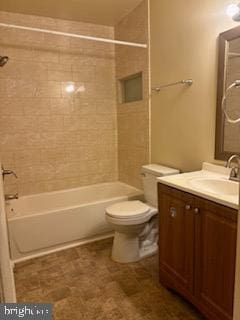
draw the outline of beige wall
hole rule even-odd
[[[152,96],[152,161],[172,166],[186,171],[199,169],[203,161],[214,161],[215,124],[217,65],[217,38],[219,33],[237,25],[224,13],[229,1],[223,0],[206,0],[202,1],[186,0],[175,2],[167,0],[150,0],[151,34],[151,63],[152,85],[162,84],[186,78],[192,78],[195,82],[191,88],[177,87],[170,88]]]
[[[206,0],[202,1],[188,0],[175,1],[163,0],[150,0],[151,42],[151,64],[152,86],[190,77],[194,79],[194,84],[191,88],[185,89],[181,87],[172,88],[152,96],[152,119],[151,123],[152,131],[152,161],[169,165],[179,168],[184,171],[199,169],[203,161],[214,161],[215,120],[217,81],[217,54],[218,50],[217,41],[218,34],[240,24],[232,21],[225,13],[226,6],[231,2],[224,0]],[[239,274],[237,278],[236,308],[235,319],[240,320],[240,297]],[[240,261],[240,248],[238,254]],[[236,269],[239,270],[239,263]]]
[[[0,55],[8,55],[10,59],[7,65],[0,70],[0,152],[5,166],[15,170],[19,177],[18,182],[8,177],[5,179],[6,192],[18,192],[22,194],[28,194],[74,187],[118,179],[117,161],[116,104],[115,75],[115,57],[113,45],[99,43],[46,34],[0,28]],[[113,38],[114,30],[110,27],[31,16],[0,12],[0,22],[6,22],[70,32],[75,32],[92,35]],[[86,89],[75,94],[67,94],[64,90],[67,81],[74,81],[77,87]]]
[[[143,100],[138,102],[128,103],[122,104],[118,103],[117,108],[118,130],[118,152],[119,174],[120,180],[137,187],[141,187],[140,169],[143,164],[149,163],[149,77],[148,54],[148,50],[130,47],[116,46],[116,75],[117,79],[121,79],[142,71],[143,73]],[[148,43],[148,2],[144,0],[139,6],[122,20],[115,28],[115,38],[142,43]]]

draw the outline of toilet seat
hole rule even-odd
[[[150,210],[150,207],[142,202],[138,200],[134,201],[128,201],[117,203],[113,205],[112,205],[106,209],[106,213],[111,217],[119,219],[128,219],[141,218],[145,216]]]

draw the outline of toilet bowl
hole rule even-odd
[[[155,254],[158,249],[158,221],[157,198],[157,182],[156,177],[178,174],[178,170],[154,164],[142,166],[142,173],[144,192],[146,203],[138,200],[121,202],[110,206],[106,209],[106,220],[112,227],[115,231],[112,252],[112,259],[117,262],[124,263],[136,262],[148,256]]]
[[[117,262],[126,263],[138,261],[144,257],[154,254],[157,250],[157,233],[155,229],[155,237],[152,237],[153,229],[148,226],[149,223],[153,224],[153,220],[157,215],[157,209],[156,209],[145,204],[140,201],[128,201],[112,205],[106,209],[106,221],[112,226],[115,231],[112,253],[112,259]],[[157,223],[155,223],[156,229],[157,227]]]

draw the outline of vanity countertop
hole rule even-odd
[[[168,186],[190,193],[195,195],[237,210],[239,209],[239,183],[237,182],[229,181],[229,177],[231,169],[208,163],[203,163],[202,170],[198,171],[157,178],[157,181]],[[219,183],[217,192],[211,190],[211,183],[214,187],[214,182]],[[207,184],[207,190],[204,184],[204,189],[201,185],[206,182],[209,183],[210,187]],[[228,185],[226,190],[221,190],[221,183],[224,189],[226,183]]]

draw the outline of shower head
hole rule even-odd
[[[6,56],[0,56],[0,67],[2,67],[8,62],[9,58]]]

